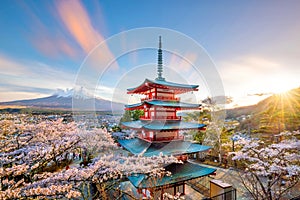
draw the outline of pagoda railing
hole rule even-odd
[[[149,137],[145,137],[140,134],[138,136],[140,139],[152,142],[163,142],[170,141],[179,140],[183,140],[184,138],[184,136],[180,136],[174,137],[175,136],[169,137],[161,137],[155,138]]]
[[[174,116],[176,117],[172,116],[166,116],[164,117],[151,117],[153,118],[149,117],[140,117],[141,120],[181,120],[181,116]]]
[[[173,97],[175,98],[171,97],[167,97],[157,96],[159,97],[154,97],[150,98],[146,97],[147,98],[142,98],[141,101],[150,100],[161,100],[176,101],[180,101],[180,98],[178,97]]]

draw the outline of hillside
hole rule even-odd
[[[239,108],[231,109],[227,111],[227,118],[235,118],[242,115],[251,115],[251,117],[241,122],[239,129],[251,129],[252,132],[269,133],[277,133],[284,130],[300,130],[300,88],[296,88],[285,93],[279,94],[275,94],[269,97],[255,105],[244,107]]]

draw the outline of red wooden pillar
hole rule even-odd
[[[148,97],[147,95],[148,99],[152,99],[152,95],[151,88],[148,93]]]

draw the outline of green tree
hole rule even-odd
[[[121,119],[121,122],[134,121],[139,120],[141,116],[145,115],[144,114],[144,111],[142,110],[126,110]]]
[[[188,133],[190,134],[193,136],[193,140],[199,142],[201,145],[204,140],[205,136],[205,132],[201,131],[193,130]]]
[[[144,111],[142,110],[133,110],[135,111],[131,111],[131,116],[133,120],[134,121],[139,120],[141,116],[145,115],[144,114]]]
[[[189,121],[194,121],[200,123],[204,123],[211,120],[211,115],[209,110],[205,109],[203,110],[194,112],[186,113],[186,116],[183,117],[183,120],[186,121],[191,122]]]

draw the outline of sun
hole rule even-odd
[[[287,92],[293,88],[294,87],[290,85],[289,82],[285,81],[283,81],[277,84],[276,85],[273,92],[276,94],[282,94],[289,93]]]

